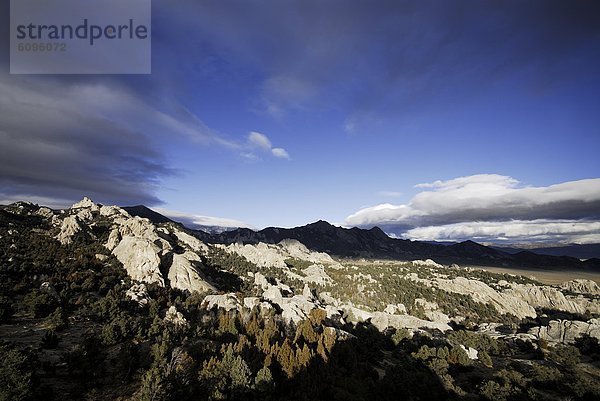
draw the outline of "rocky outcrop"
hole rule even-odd
[[[84,208],[88,209],[92,211],[97,211],[99,210],[99,206],[94,203],[91,199],[86,196],[80,201],[72,205],[70,209],[77,209]]]
[[[575,339],[583,335],[587,335],[600,340],[600,319],[591,319],[586,322],[581,321],[559,320],[551,320],[547,326],[536,327],[529,330],[529,334],[535,336],[535,338],[542,339],[553,342],[569,343],[573,343]]]
[[[182,329],[188,328],[189,324],[181,312],[178,312],[175,306],[171,306],[167,311],[164,320],[166,323],[177,328]]]
[[[332,283],[333,281],[330,276],[328,276],[324,269],[324,266],[320,264],[314,264],[302,270],[302,272],[305,276],[303,279],[304,281],[320,285],[327,285]]]
[[[261,242],[257,244],[248,244],[234,243],[228,246],[222,246],[226,251],[235,253],[245,258],[259,267],[275,267],[284,269],[287,268],[286,260],[291,259],[298,259],[319,265],[338,265],[338,263],[326,253],[309,251],[303,244],[296,240],[285,239],[277,244],[268,244]]]
[[[183,290],[205,292],[215,290],[214,286],[204,279],[201,272],[202,266],[199,254],[205,254],[209,248],[199,240],[173,225],[159,228],[146,218],[134,217],[121,208],[114,206],[99,206],[87,197],[74,205],[66,212],[71,214],[64,218],[57,238],[63,243],[71,243],[75,235],[84,235],[94,223],[94,218],[99,215],[112,222],[112,226],[105,247],[112,252],[123,265],[130,277],[135,280],[147,283],[157,283],[162,286],[168,283],[174,288]],[[172,251],[175,246],[187,249],[182,255]]]
[[[157,283],[164,287],[164,279],[160,270],[161,259],[159,255],[161,250],[157,245],[147,239],[130,236],[125,236],[112,252],[123,265],[130,277],[135,280],[150,283]]]
[[[461,344],[460,346],[465,352],[469,358],[469,359],[473,360],[477,360],[478,358],[478,350],[471,347],[465,347],[465,346]]]
[[[126,291],[126,296],[130,298],[131,300],[135,302],[140,306],[144,306],[148,304],[150,298],[145,284],[141,283],[139,284],[135,284]]]
[[[188,251],[183,254],[173,254],[171,266],[169,267],[168,274],[168,279],[171,287],[183,290],[203,292],[216,291],[216,288],[205,280],[200,274],[196,266],[201,266],[200,257],[196,254]]]
[[[322,252],[314,252],[309,250],[305,245],[298,241],[293,239],[285,239],[281,241],[280,240],[279,245],[288,257],[307,261],[312,263],[321,264],[332,264],[336,263],[330,255],[326,253]]]
[[[177,240],[185,244],[188,248],[194,252],[202,254],[206,254],[208,251],[208,246],[198,239],[187,233],[177,228],[173,228],[171,231],[173,235],[177,238]]]
[[[572,313],[583,314],[586,310],[585,306],[566,298],[562,292],[554,288],[547,286],[525,285],[511,283],[511,289],[505,291],[506,294],[519,298],[535,308],[542,308],[569,312]]]
[[[396,328],[403,328],[415,331],[415,330],[424,329],[439,330],[443,332],[449,331],[453,329],[448,324],[429,321],[418,318],[407,314],[401,315],[391,315],[384,312],[373,312],[370,321],[379,331],[383,331],[389,327]]]
[[[427,260],[416,260],[412,261],[412,264],[416,266],[427,267],[432,267],[441,269],[445,267],[444,266],[439,264],[434,261],[430,259],[425,259]]]
[[[236,295],[232,293],[226,293],[228,294],[216,295],[209,295],[204,297],[202,304],[209,310],[214,309],[212,308],[224,309],[228,311],[236,309],[240,310],[242,306],[239,301]]]
[[[591,280],[583,279],[577,279],[569,281],[560,284],[560,288],[564,290],[572,293],[590,295],[600,295],[600,286],[595,282]]]
[[[287,258],[276,245],[273,245],[262,243],[255,245],[248,244],[244,245],[240,243],[235,243],[223,248],[227,251],[235,253],[245,258],[252,263],[259,267],[268,267],[287,268],[285,261]]]
[[[443,279],[436,279],[437,287],[446,291],[471,296],[475,302],[486,303],[492,305],[502,314],[509,313],[519,318],[536,317],[536,310],[527,302],[517,294],[509,294],[497,291],[481,281],[469,279],[462,277],[458,277],[451,280]]]
[[[72,215],[67,217],[63,220],[60,228],[60,232],[57,234],[56,238],[61,244],[66,245],[73,243],[73,237],[78,234],[83,232],[83,229],[80,223],[79,219],[76,215]]]

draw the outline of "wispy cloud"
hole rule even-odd
[[[263,79],[256,96],[261,99],[263,111],[278,117],[298,108],[345,108],[346,129],[354,131],[369,127],[371,115],[386,116],[389,111],[408,113],[416,107],[447,100],[443,98],[455,85],[468,86],[470,93],[481,93],[492,83],[513,72],[531,74],[531,86],[566,80],[573,77],[560,73],[566,62],[577,62],[581,49],[596,49],[600,29],[595,18],[598,12],[598,3],[592,1],[576,2],[552,1],[542,4],[518,1],[491,2],[487,1],[446,2],[417,0],[399,1],[381,0],[375,8],[368,2],[327,1],[321,2],[267,0],[251,6],[245,2],[206,1],[201,3],[185,0],[177,11],[169,9],[167,15],[178,13],[178,22],[185,21],[210,38],[216,49],[228,49],[222,56],[228,60],[241,60]],[[423,30],[424,25],[435,29]]]
[[[403,195],[403,193],[398,191],[381,191],[377,192],[377,195],[385,197],[399,197]]]
[[[254,153],[256,150],[262,153],[269,153],[273,156],[277,158],[287,159],[289,160],[291,159],[288,153],[285,149],[281,148],[273,148],[270,139],[264,134],[255,131],[251,131],[248,135],[247,141],[250,151],[242,152],[242,156],[250,160],[260,160],[259,156]]]
[[[90,81],[86,83],[19,78],[0,76],[0,197],[6,199],[33,199],[38,196],[55,204],[69,204],[85,195],[109,204],[158,204],[162,202],[155,194],[165,177],[183,173],[170,167],[169,155],[160,150],[160,143],[173,137],[201,146],[217,146],[248,158],[259,159],[253,152],[257,149],[279,158],[290,158],[283,148],[273,148],[267,136],[253,131],[246,141],[236,141],[209,127],[199,118],[181,105],[171,105],[166,109],[161,109],[146,102],[142,95],[116,83]]]

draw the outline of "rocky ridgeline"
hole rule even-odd
[[[121,208],[96,204],[87,198],[58,213],[43,207],[31,211],[47,220],[56,228],[56,239],[64,244],[69,244],[79,237],[95,239],[93,227],[99,224],[109,225],[110,232],[103,244],[123,265],[130,277],[137,282],[128,292],[129,297],[142,305],[147,302],[147,294],[143,283],[151,283],[209,295],[204,298],[205,307],[240,311],[257,307],[265,314],[275,312],[287,323],[293,324],[307,318],[311,310],[318,308],[326,311],[328,324],[337,331],[345,324],[369,323],[382,332],[390,327],[408,329],[413,331],[428,330],[451,331],[451,321],[459,323],[465,318],[442,313],[436,303],[421,299],[415,301],[424,312],[424,316],[411,316],[403,304],[390,304],[383,310],[370,310],[345,299],[339,299],[324,291],[317,293],[313,287],[337,285],[335,280],[327,273],[327,269],[342,269],[347,268],[326,253],[311,251],[297,240],[285,239],[277,244],[253,244],[207,245],[176,224],[162,224],[158,226],[144,218],[134,217]],[[564,283],[558,287],[510,282],[505,280],[489,283],[473,278],[460,276],[451,278],[447,273],[461,268],[457,266],[446,267],[429,260],[412,262],[413,266],[435,272],[432,276],[422,277],[414,273],[406,274],[405,279],[453,294],[468,296],[475,302],[491,305],[500,313],[512,315],[520,319],[534,319],[544,309],[582,315],[600,313],[600,287],[591,280],[576,280]],[[218,289],[206,274],[202,259],[208,255],[211,246],[242,257],[256,266],[256,270],[239,277],[245,281],[251,280],[259,296],[241,297],[233,293],[218,293]],[[551,320],[548,324],[532,328],[527,333],[511,334],[522,339],[533,340],[542,338],[553,342],[573,342],[575,338],[584,334],[600,339],[600,321],[596,319],[583,320]],[[261,269],[278,269],[289,278],[305,284],[296,294],[283,280],[267,280]],[[376,286],[377,278],[358,271],[351,276],[357,283],[357,291],[363,291],[362,279]],[[481,332],[494,336],[503,336],[495,329],[501,325],[491,322],[480,327]],[[302,260],[307,267],[293,271],[288,266],[289,259]],[[175,309],[168,314],[170,320],[183,324]]]
[[[202,265],[200,255],[208,249],[202,242],[173,226],[157,227],[147,219],[132,216],[120,207],[98,205],[86,197],[66,211],[56,238],[63,244],[70,244],[76,236],[92,236],[92,227],[101,221],[110,224],[110,233],[104,246],[121,262],[131,278],[139,282],[154,283],[164,286],[167,282],[171,287],[183,290],[204,292],[217,290],[202,274]],[[182,253],[174,252],[175,246],[182,246],[186,250]]]

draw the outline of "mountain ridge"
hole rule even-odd
[[[403,239],[391,238],[377,226],[370,229],[337,227],[324,220],[318,221],[294,228],[269,227],[256,231],[245,227],[219,233],[211,233],[201,230],[189,229],[200,239],[208,243],[229,244],[237,242],[255,244],[261,242],[275,244],[285,239],[294,239],[300,241],[309,249],[319,252],[325,252],[339,257],[395,259],[413,260],[427,258],[433,258],[442,263],[463,263],[505,267],[517,267],[587,269],[600,269],[600,260],[594,258],[584,261],[568,256],[541,255],[527,250],[511,253],[469,240],[450,245],[446,245]],[[134,215],[147,218],[156,223],[161,223],[164,218],[173,221],[146,207],[144,208],[123,208]]]

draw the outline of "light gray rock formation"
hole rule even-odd
[[[260,298],[256,297],[245,297],[243,300],[243,304],[245,308],[252,309],[255,307],[260,305]]]
[[[563,293],[555,288],[548,286],[527,285],[511,283],[511,289],[505,291],[506,294],[523,300],[533,307],[540,308],[544,308],[582,314],[586,312],[586,306],[575,302],[571,299],[567,299]]]
[[[56,238],[61,244],[66,245],[71,244],[75,235],[82,233],[83,229],[79,219],[76,215],[72,215],[67,217],[63,220],[60,228],[60,232],[57,234]]]
[[[216,288],[205,280],[204,280],[196,266],[201,266],[200,258],[194,253],[189,251],[182,254],[173,254],[172,259],[172,263],[168,271],[168,278],[171,287],[192,292],[194,291],[205,292],[216,291]]]
[[[428,321],[409,315],[393,315],[383,312],[373,312],[370,321],[378,330],[383,331],[388,327],[397,328],[405,328],[410,330],[425,329],[436,329],[445,332],[453,329],[448,324]]]
[[[150,299],[146,286],[144,283],[134,284],[126,292],[126,296],[130,298],[132,301],[137,302],[139,306],[143,306],[147,305]]]
[[[331,284],[333,281],[330,276],[328,276],[324,269],[324,266],[320,264],[314,264],[302,270],[302,273],[305,275],[304,280],[305,282],[309,282],[320,285],[324,285]]]
[[[100,254],[95,254],[95,258],[102,262],[103,262],[109,259],[109,257],[108,255]]]
[[[202,254],[206,254],[208,251],[208,246],[198,239],[189,234],[186,233],[177,228],[172,228],[172,232],[180,242],[184,243],[191,250],[197,253]]]
[[[268,289],[270,286],[265,276],[258,272],[253,274],[253,278],[254,276],[254,284],[258,286],[264,290]]]
[[[147,239],[130,236],[125,236],[113,251],[113,253],[122,264],[131,278],[135,280],[150,283],[157,283],[164,287],[164,279],[160,270],[160,266],[161,260],[159,254],[161,250],[157,245]]]
[[[71,208],[72,209],[86,208],[91,210],[94,211],[98,211],[99,209],[98,205],[95,204],[91,199],[86,196],[80,201],[72,205]]]
[[[465,346],[461,344],[460,346],[466,353],[470,360],[477,360],[478,358],[478,350],[470,347],[465,347]]]
[[[401,304],[397,304],[393,305],[392,304],[388,304],[384,310],[385,313],[392,314],[392,315],[397,314],[406,314],[407,312],[405,305]]]
[[[583,279],[577,279],[569,281],[560,284],[560,288],[566,291],[578,294],[595,295],[600,295],[600,286],[595,282],[591,280]]]
[[[252,245],[248,244],[244,245],[240,243],[235,243],[223,248],[228,252],[232,252],[242,256],[259,267],[268,267],[287,268],[285,261],[287,257],[281,250],[281,248],[275,245],[260,243],[256,245]]]
[[[45,218],[48,219],[52,219],[54,216],[54,214],[52,210],[46,207],[40,207],[35,213],[35,214]]]
[[[586,322],[581,321],[559,320],[551,320],[547,326],[536,327],[529,330],[529,334],[541,339],[553,342],[569,343],[573,343],[575,339],[585,334],[600,340],[600,319],[591,319]]]
[[[205,305],[206,309],[210,310],[214,308],[221,308],[227,311],[234,310],[241,310],[242,306],[239,301],[237,297],[234,293],[226,293],[228,294],[216,295],[209,295],[204,297],[202,304]]]
[[[305,245],[298,241],[293,239],[285,239],[278,243],[282,249],[282,251],[286,253],[289,258],[294,258],[307,261],[312,263],[319,264],[334,264],[336,263],[330,255],[326,253],[320,252],[314,252],[309,250]]]
[[[189,324],[181,312],[177,311],[176,306],[172,306],[167,310],[164,321],[170,325],[174,326],[174,327],[182,329],[187,328]]]
[[[291,258],[303,260],[314,264],[339,265],[331,256],[325,253],[309,251],[303,244],[296,240],[289,239],[285,239],[277,244],[271,244],[259,243],[255,245],[251,244],[247,244],[235,243],[228,246],[221,246],[225,251],[235,253],[245,258],[259,267],[275,267],[284,269],[287,268],[286,260]]]
[[[446,291],[471,296],[477,302],[491,304],[501,313],[509,313],[519,318],[536,317],[536,310],[522,297],[517,293],[510,293],[498,292],[486,284],[480,281],[462,277],[458,277],[451,280],[436,278],[437,287]]]
[[[445,267],[444,266],[439,264],[434,261],[430,259],[425,259],[427,260],[416,260],[412,261],[412,264],[416,266],[428,267],[432,267],[441,269]]]

